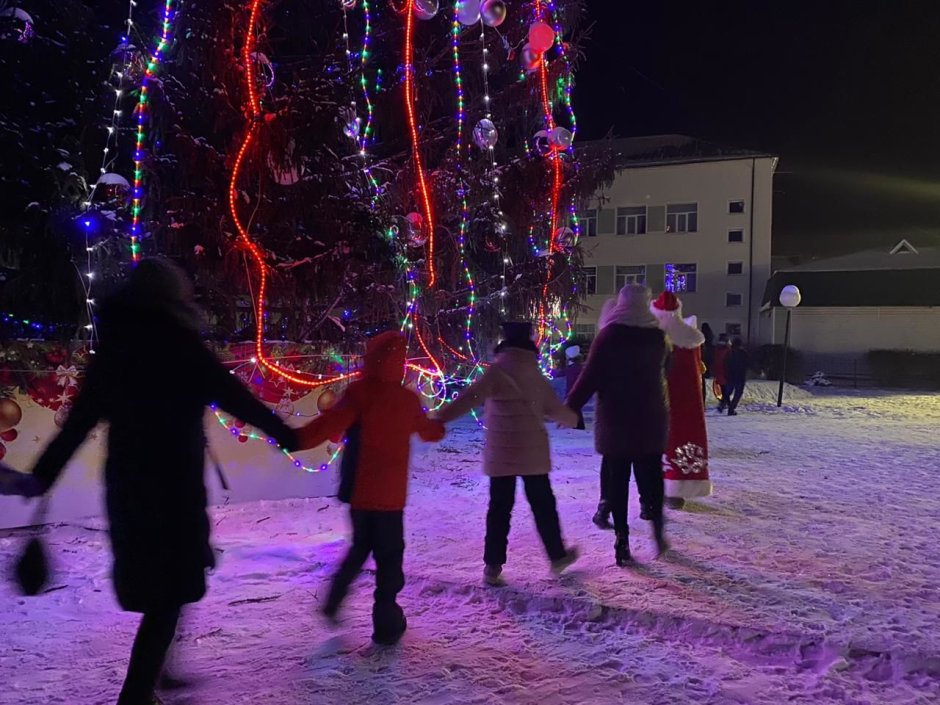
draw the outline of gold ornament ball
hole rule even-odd
[[[22,420],[22,410],[18,403],[12,399],[6,398],[0,400],[0,433],[13,428]]]

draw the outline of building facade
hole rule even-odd
[[[602,304],[628,282],[644,283],[657,293],[665,289],[675,291],[683,301],[685,315],[696,315],[700,324],[708,321],[715,333],[738,335],[752,344],[758,342],[761,298],[771,271],[773,177],[778,159],[772,155],[732,149],[677,135],[613,140],[617,171],[613,184],[601,192],[581,211],[582,243],[584,254],[584,310],[576,317],[576,333],[583,337],[593,337]]]

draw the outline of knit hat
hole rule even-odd
[[[610,324],[619,324],[638,327],[654,328],[658,327],[656,318],[652,316],[650,309],[650,300],[651,294],[648,288],[639,284],[627,284],[619,292],[616,300],[612,299],[605,302],[600,316],[599,327],[603,328]]]

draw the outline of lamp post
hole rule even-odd
[[[779,298],[781,305],[785,307],[787,311],[784,346],[782,364],[778,390],[777,407],[782,407],[783,391],[786,377],[787,361],[790,337],[791,322],[792,310],[800,304],[801,300],[801,291],[794,285],[787,285],[781,291]]]

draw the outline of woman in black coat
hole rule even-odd
[[[125,610],[143,613],[119,705],[151,704],[155,682],[172,641],[182,605],[200,600],[206,592],[205,571],[214,565],[204,474],[205,439],[203,421],[206,407],[212,403],[264,432],[288,449],[296,447],[295,433],[257,399],[219,361],[201,340],[191,300],[191,284],[172,262],[157,259],[140,262],[123,288],[101,310],[99,327],[100,343],[66,423],[35,464],[30,495],[48,492],[75,451],[99,421],[109,422],[107,458],[105,469],[106,503],[114,561],[113,580],[119,603]]]

